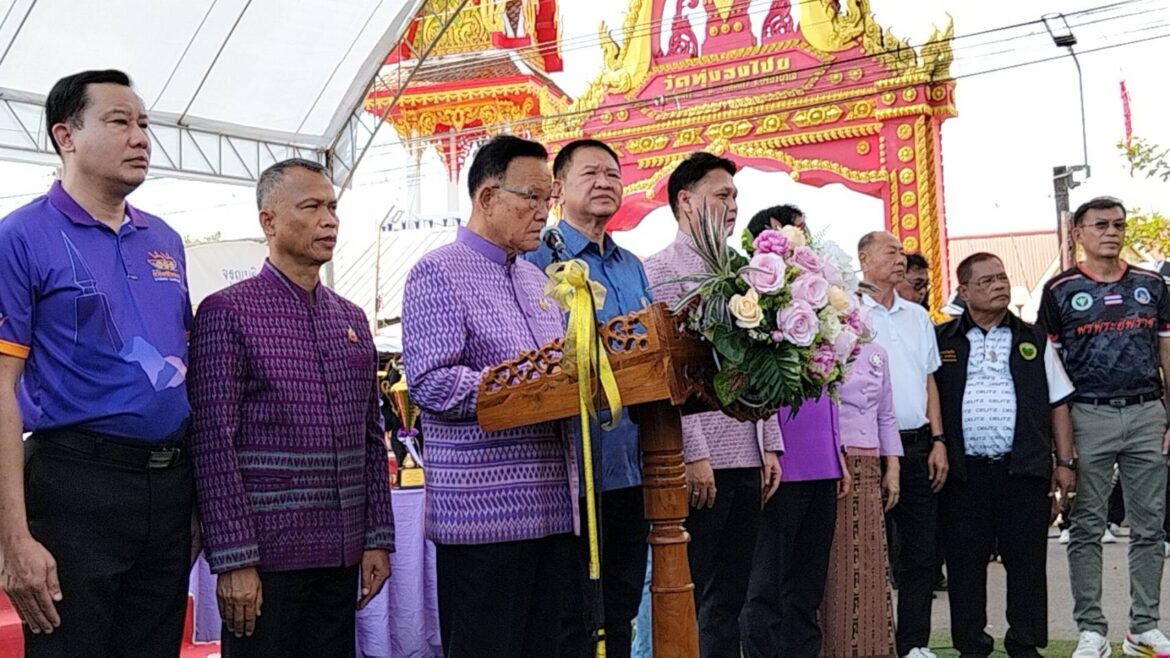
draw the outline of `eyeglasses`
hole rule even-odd
[[[907,282],[911,284],[914,290],[919,292],[924,290],[928,287],[929,283],[929,279],[919,279],[915,280],[911,279],[907,279]]]
[[[558,197],[545,194],[538,194],[537,192],[527,189],[518,189],[509,187],[502,184],[494,184],[492,188],[506,191],[526,199],[531,210],[536,210],[542,206],[547,209],[551,209]]]
[[[970,284],[980,288],[986,288],[997,282],[1002,283],[1009,283],[1010,279],[1007,273],[998,273],[1000,274],[982,276]],[[962,282],[963,284],[967,284],[967,282]]]
[[[1100,220],[1090,223],[1083,224],[1084,227],[1091,228],[1098,233],[1103,234],[1111,227],[1122,233],[1126,232],[1127,228],[1127,221],[1122,218],[1117,220]]]

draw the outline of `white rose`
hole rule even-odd
[[[733,295],[728,303],[728,309],[735,318],[737,326],[746,329],[755,329],[761,324],[763,317],[762,310],[760,306],[758,293],[754,289],[750,289],[745,295]]]
[[[788,240],[789,248],[793,250],[797,248],[806,246],[807,242],[806,236],[803,230],[795,226],[790,226],[781,227],[780,231]]]

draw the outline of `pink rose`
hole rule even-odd
[[[777,254],[782,256],[787,255],[789,246],[788,237],[776,230],[768,229],[763,231],[757,236],[753,242],[755,253],[770,253]]]
[[[761,294],[769,294],[780,290],[785,284],[786,263],[780,255],[773,253],[756,253],[751,259],[748,266],[742,271],[741,275],[749,285]]]
[[[835,286],[844,287],[844,280],[838,266],[829,259],[824,259],[824,261],[821,273],[830,284]]]
[[[842,362],[847,361],[852,355],[859,341],[858,335],[851,330],[847,329],[843,329],[838,335],[833,345],[837,359]]]
[[[864,326],[861,317],[861,312],[860,307],[856,307],[845,315],[844,323],[848,328],[859,335],[864,335]]]
[[[792,283],[792,299],[806,302],[814,309],[821,309],[828,303],[829,285],[825,279],[818,274],[806,273],[797,277]]]
[[[777,319],[777,325],[784,334],[787,340],[797,346],[806,347],[812,344],[817,332],[819,324],[817,315],[813,308],[805,301],[795,300],[787,307],[778,312]]]
[[[858,304],[856,310],[857,316],[857,320],[859,327],[857,331],[858,335],[863,338],[872,339],[874,335],[874,330],[871,313],[869,308],[863,304]]]
[[[793,252],[791,258],[792,264],[808,272],[818,273],[824,268],[825,260],[809,247],[798,247]]]
[[[824,343],[815,350],[810,361],[809,368],[810,373],[815,377],[822,378],[828,377],[837,363],[837,358],[835,348],[832,344]]]

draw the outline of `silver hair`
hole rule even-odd
[[[256,197],[258,208],[262,209],[266,200],[282,181],[285,173],[291,169],[302,169],[318,173],[329,179],[329,174],[327,168],[316,162],[301,158],[291,158],[276,163],[270,166],[262,172],[257,182]]]

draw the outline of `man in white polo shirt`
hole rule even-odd
[[[927,647],[930,633],[932,588],[936,572],[937,493],[945,483],[948,466],[937,388],[933,376],[940,364],[934,328],[926,311],[920,306],[900,298],[894,289],[905,277],[906,258],[899,240],[889,232],[874,232],[864,235],[858,244],[859,260],[864,278],[862,301],[869,312],[876,342],[887,350],[894,393],[894,407],[903,445],[900,502],[891,510],[901,538],[901,549],[895,575],[899,585],[896,642],[898,655],[910,658],[935,658]]]

